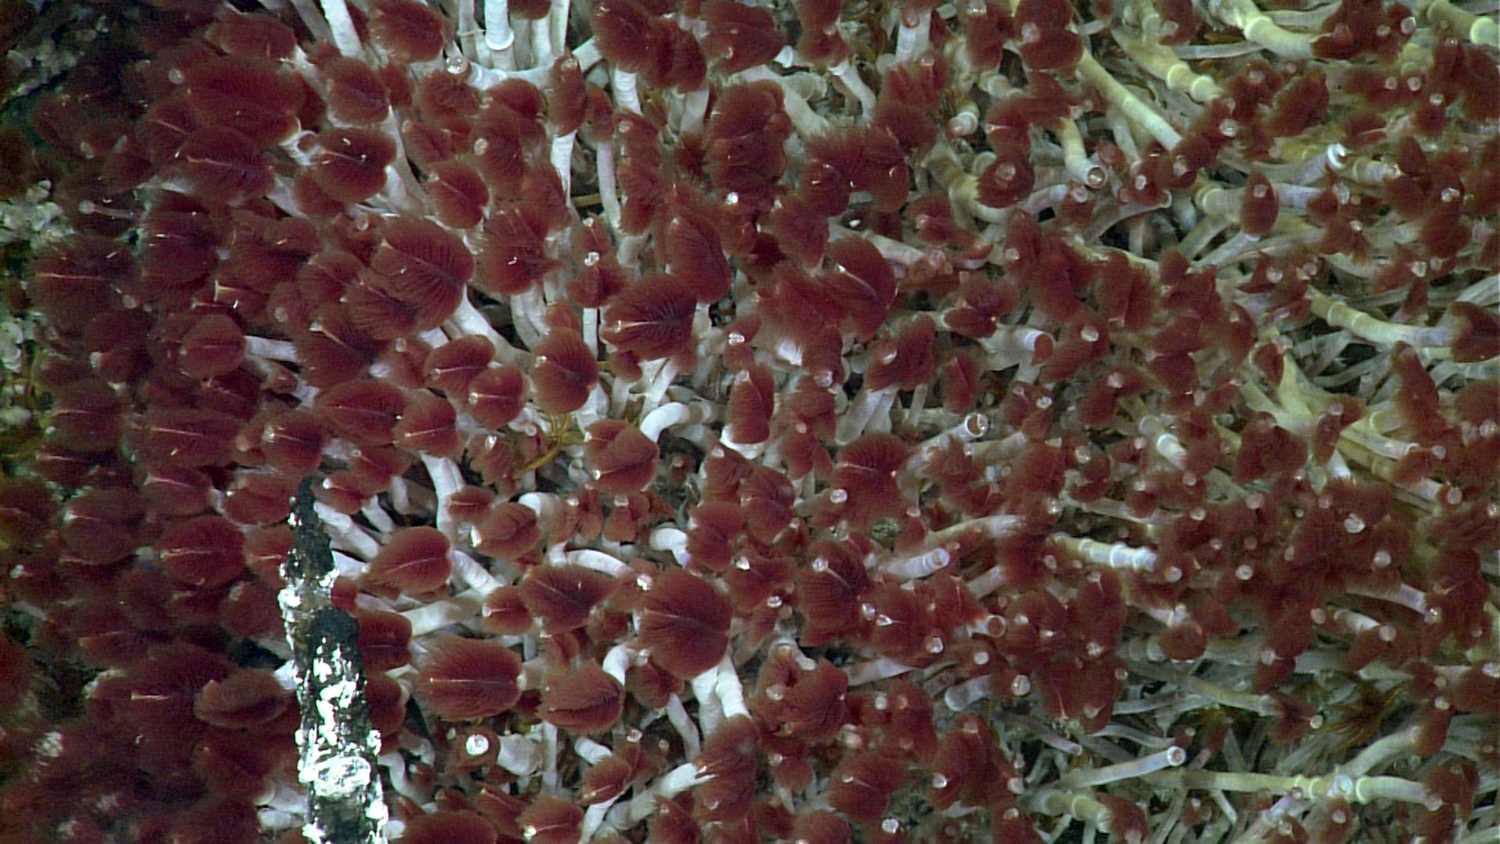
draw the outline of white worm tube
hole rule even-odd
[[[659,778],[648,788],[639,791],[629,803],[611,810],[606,822],[615,828],[624,829],[635,825],[655,812],[658,799],[671,799],[693,787],[708,781],[708,777],[701,776],[694,761],[681,765]]]
[[[1085,770],[1080,770],[1064,776],[1055,784],[1061,788],[1074,788],[1091,787],[1133,778],[1137,778],[1161,770],[1182,765],[1186,760],[1186,751],[1175,745],[1167,749],[1127,762]]]
[[[1106,543],[1093,540],[1062,535],[1057,535],[1052,538],[1091,564],[1100,565],[1119,570],[1149,571],[1154,569],[1157,559],[1157,553],[1149,548],[1136,548],[1120,543]]]
[[[526,736],[517,734],[510,734],[499,737],[500,746],[497,757],[497,764],[505,770],[519,777],[529,776],[539,768],[543,761],[542,749]]]
[[[921,579],[936,573],[947,567],[951,561],[951,554],[945,547],[938,547],[918,555],[888,560],[879,567],[882,572],[898,579],[909,580]]]
[[[441,601],[435,601],[401,613],[411,625],[411,638],[416,639],[432,632],[454,624],[459,624],[478,616],[481,612],[486,593],[476,589],[470,589]]]
[[[688,565],[692,558],[687,549],[688,535],[674,526],[666,525],[654,529],[650,535],[648,546],[654,550],[670,552],[678,564],[684,566]]]
[[[628,669],[637,656],[637,651],[623,644],[617,644],[608,651],[602,662],[603,672],[616,679],[623,687]]]
[[[515,40],[509,19],[508,0],[485,0],[484,19],[485,23],[484,42],[493,54],[492,61],[503,67],[513,67],[513,59],[510,52]]]
[[[620,108],[640,114],[641,108],[635,74],[623,70],[618,67],[613,67],[611,71],[611,84],[614,91],[616,105]]]
[[[290,363],[300,363],[300,358],[292,341],[274,340],[252,335],[245,335],[244,339],[245,345],[244,351],[247,356],[256,357]]]
[[[333,42],[342,55],[359,58],[362,48],[360,40],[349,10],[345,0],[322,0],[323,15],[327,21]]]
[[[460,468],[451,458],[440,457],[422,453],[421,459],[432,481],[437,504],[436,513],[436,528],[453,542],[457,536],[457,525],[452,516],[449,503],[464,484]]]
[[[354,524],[352,518],[320,502],[315,502],[315,511],[319,517],[324,529],[330,536],[335,546],[350,550],[367,561],[375,559],[381,549],[380,543],[360,526]]]
[[[715,688],[718,678],[717,666],[705,671],[691,680],[690,684],[699,707],[698,712],[699,723],[703,734],[710,735],[716,731],[724,719],[722,708],[715,692]]]
[[[855,664],[844,669],[848,675],[851,687],[886,679],[911,671],[911,667],[887,657],[878,658]]]
[[[719,662],[714,690],[726,719],[750,715],[744,700],[743,685],[728,653]]]
[[[593,549],[581,549],[567,552],[565,556],[567,562],[607,574],[616,577],[627,575],[633,571],[625,562],[608,553]]]
[[[648,413],[641,421],[639,426],[641,433],[653,442],[657,442],[662,432],[671,427],[701,424],[711,418],[714,409],[707,402],[695,401],[691,403],[671,402],[660,405]]]

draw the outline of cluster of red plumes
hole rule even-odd
[[[407,842],[818,844],[1070,840],[1069,823],[1125,841],[1340,840],[1385,825],[1448,841],[1495,818],[1500,432],[1497,297],[1500,83],[1483,21],[1440,0],[1421,7],[1353,0],[1318,18],[1285,14],[1279,31],[1238,51],[1200,41],[1233,7],[1247,35],[1275,26],[1251,4],[1007,2],[755,5],[734,0],[513,2],[495,19],[486,4],[330,0],[250,13],[195,0],[98,7],[113,24],[55,89],[32,98],[36,149],[19,149],[2,187],[46,176],[74,234],[40,247],[7,306],[40,328],[26,348],[25,388],[47,394],[0,482],[0,592],[18,641],[0,644],[0,841],[234,843],[301,836],[294,697],[278,595],[293,495],[310,476],[341,575],[332,601],[356,616],[393,831]],[[68,707],[68,665],[97,672]]]

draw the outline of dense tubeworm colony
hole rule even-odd
[[[0,176],[7,270],[1,314],[0,505],[0,842],[341,843],[316,802],[370,788],[365,832],[412,844],[862,844],[1494,841],[1500,733],[1500,135],[1500,29],[1488,0],[941,0],[154,0],[25,5],[6,23]],[[346,612],[358,657],[317,663],[297,613],[323,604]],[[327,535],[334,574],[313,594],[302,575],[292,523]],[[305,761],[321,739],[354,741],[370,752]],[[308,479],[312,515],[288,520]]]

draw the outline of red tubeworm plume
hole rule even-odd
[[[584,772],[579,792],[579,801],[585,805],[593,805],[615,799],[629,787],[637,772],[630,763],[618,755],[611,755]]]
[[[30,656],[22,645],[7,638],[0,642],[0,682],[0,711],[0,715],[10,716],[29,688],[34,667]]]
[[[471,811],[440,811],[428,814],[420,814],[407,821],[400,840],[404,844],[489,844],[495,840],[496,831],[492,823],[479,814]]]
[[[751,552],[741,557],[722,574],[729,589],[731,598],[737,608],[742,609],[764,606],[774,595],[782,605],[786,603],[786,597],[793,579],[793,564],[790,558],[773,554],[763,554]]]
[[[967,22],[967,46],[970,57],[977,67],[996,67],[1001,60],[1004,43],[1015,36],[1015,26],[1008,9],[1005,5],[986,2],[977,12],[969,16]]]
[[[1438,391],[1435,383],[1412,348],[1398,343],[1392,352],[1392,365],[1401,385],[1395,396],[1396,405],[1404,424],[1420,443],[1429,443],[1436,440],[1448,425],[1438,411]]]
[[[842,0],[799,0],[794,6],[803,32],[795,48],[811,60],[833,65],[848,55],[849,49],[840,34],[837,26],[842,9]]]
[[[115,309],[119,297],[118,290],[135,288],[139,269],[129,250],[123,249],[103,238],[85,235],[73,243],[70,249],[51,248],[40,251],[33,265],[33,280],[28,289],[34,306],[60,331],[70,334],[82,332],[90,316]]]
[[[377,0],[372,5],[373,14],[370,23],[370,29],[377,43],[387,51],[395,61],[405,63],[429,61],[438,55],[448,37],[448,23],[439,12],[415,0]]]
[[[467,445],[466,453],[473,466],[479,473],[483,483],[503,491],[513,489],[514,474],[520,467],[518,450],[504,439],[484,436],[475,436]]]
[[[649,821],[647,825],[648,840],[660,844],[692,844],[700,839],[701,831],[698,822],[689,810],[688,801],[682,798],[672,800],[663,800],[658,802],[657,812]]]
[[[861,604],[872,584],[858,553],[846,543],[821,540],[810,549],[813,555],[813,564],[799,573],[796,594],[798,610],[804,615],[807,625],[804,635],[811,644],[845,636],[855,632],[862,626]]]
[[[526,840],[538,844],[577,844],[580,837],[583,818],[583,810],[559,798],[544,794],[535,800],[515,819]]]
[[[532,570],[519,586],[520,597],[530,613],[542,622],[544,629],[554,634],[580,628],[588,621],[590,613],[614,588],[613,580],[605,574],[575,565],[540,567]]]
[[[637,491],[644,488],[656,474],[658,451],[657,445],[649,439],[636,427],[618,420],[606,420],[594,424],[588,429],[585,446],[593,471],[593,487],[602,494],[619,495]]]
[[[468,281],[474,272],[474,259],[458,236],[431,221],[408,218],[399,218],[385,224],[382,229],[383,242],[371,258],[370,269],[379,276],[375,285],[412,309],[415,330],[427,330],[440,325],[462,301]]]
[[[921,316],[906,323],[899,328],[893,342],[876,346],[876,358],[869,370],[866,383],[870,389],[882,389],[894,385],[907,390],[929,383],[935,378],[936,354],[933,344],[935,339],[935,325],[929,317]]]
[[[570,56],[562,56],[555,60],[550,70],[546,86],[548,105],[547,115],[549,123],[558,134],[565,135],[576,131],[582,126],[587,114],[587,86],[582,69],[577,60]]]
[[[796,496],[790,483],[782,473],[763,467],[753,468],[740,487],[740,503],[745,516],[747,533],[762,543],[772,544],[791,523]]]
[[[848,688],[847,676],[825,660],[820,660],[812,670],[799,674],[786,692],[779,733],[811,742],[823,741],[833,736],[844,722],[847,711],[846,699]]]
[[[932,698],[924,690],[904,681],[895,681],[888,687],[889,719],[885,729],[888,742],[906,758],[923,765],[931,765],[938,751],[938,738],[934,724]]]
[[[520,658],[508,648],[496,641],[451,637],[435,643],[422,663],[418,678],[417,692],[440,718],[456,721],[474,720],[498,715],[510,709],[520,697],[517,681],[521,666]]]
[[[210,794],[222,798],[235,798],[240,795],[262,791],[274,769],[288,758],[288,748],[280,742],[272,744],[254,730],[210,729],[194,749],[191,761],[193,770],[202,778]]]
[[[885,816],[891,796],[906,779],[905,765],[897,760],[871,752],[847,755],[834,770],[828,794],[829,804],[855,821],[868,824],[876,822]]]
[[[517,207],[503,207],[491,213],[484,226],[478,258],[477,279],[483,287],[493,293],[504,295],[517,295],[529,289],[547,273],[560,266],[556,259],[547,256],[543,243],[545,233]]]
[[[489,428],[501,428],[516,418],[524,406],[528,392],[525,376],[516,368],[509,365],[484,369],[469,381],[466,398],[468,409],[481,424]]]
[[[616,724],[621,715],[624,701],[624,689],[618,681],[603,671],[597,663],[585,662],[581,666],[551,676],[543,692],[540,714],[544,719],[558,727],[574,733],[598,733]]]
[[[486,598],[483,610],[483,626],[486,631],[502,635],[520,635],[532,630],[535,625],[535,620],[521,598],[519,587],[505,586],[492,590]]]
[[[561,177],[551,164],[538,162],[530,167],[523,177],[520,186],[520,194],[526,198],[525,212],[537,230],[549,235],[565,228],[573,219],[574,212],[566,195]]]
[[[785,46],[785,38],[777,28],[773,17],[767,10],[743,5],[732,0],[707,0],[702,4],[701,17],[708,25],[708,33],[703,45],[709,54],[718,58],[715,70],[720,73],[731,74],[769,62]]]
[[[1035,70],[1049,70],[1069,67],[1077,62],[1083,51],[1083,38],[1071,28],[1072,10],[1069,4],[1055,0],[1024,0],[1016,8],[1014,25],[1021,39],[1020,53],[1028,68]]]
[[[710,779],[696,792],[707,820],[725,820],[743,816],[750,808],[753,798],[760,738],[759,730],[751,718],[738,716],[722,723],[706,740],[697,763],[699,775]]]
[[[211,799],[193,806],[172,821],[170,835],[172,839],[187,844],[209,844],[214,841],[226,844],[250,844],[258,839],[258,823],[253,805],[241,799]]]
[[[386,611],[367,610],[356,613],[359,626],[358,646],[368,670],[375,672],[391,670],[409,664],[411,657],[411,623],[402,615]]]
[[[664,25],[644,5],[631,0],[595,0],[590,6],[601,53],[629,72],[638,73],[644,71],[656,51],[665,47],[666,36],[663,29]]]
[[[1274,137],[1296,136],[1326,117],[1329,101],[1326,75],[1321,72],[1315,71],[1296,78],[1277,95],[1273,108],[1273,113],[1268,129]]]
[[[365,263],[357,256],[343,249],[328,249],[313,256],[296,271],[295,284],[299,299],[304,306],[315,311],[323,311],[325,307],[339,302],[347,289],[354,284]]]
[[[240,427],[239,421],[228,415],[214,411],[185,408],[164,408],[147,412],[141,426],[140,445],[143,455],[170,465],[189,468],[213,465],[225,462],[235,435]]]
[[[679,678],[692,678],[711,668],[719,661],[727,645],[731,606],[708,581],[679,569],[672,569],[653,577],[644,601],[645,610],[640,623],[642,646],[649,650],[652,660],[664,670]]]
[[[445,586],[452,571],[449,542],[443,534],[432,527],[412,527],[395,531],[370,565],[364,579],[366,583],[392,588],[410,594],[430,593]]]
[[[776,239],[778,249],[804,266],[815,266],[825,253],[829,235],[827,219],[799,195],[792,193],[783,193],[775,197],[766,222]]]
[[[628,284],[628,277],[614,253],[614,248],[605,229],[597,218],[591,218],[575,231],[574,246],[574,257],[582,265],[577,275],[566,284],[568,293],[575,303],[584,308],[595,308],[603,306]]]
[[[271,672],[259,669],[243,669],[233,673],[223,680],[210,681],[198,693],[193,705],[194,713],[199,719],[215,726],[234,728],[246,728],[266,723],[278,717],[291,702],[291,694],[282,687]]]
[[[223,502],[223,511],[226,516],[240,523],[248,525],[262,525],[283,521],[290,513],[291,501],[296,492],[297,480],[278,473],[256,470],[242,470],[235,473]]]
[[[208,314],[197,321],[182,339],[178,349],[179,367],[189,376],[201,379],[224,375],[235,370],[243,360],[245,344],[244,335],[239,326],[232,318],[222,314]]]
[[[253,13],[245,14],[231,11],[210,25],[205,32],[205,39],[228,55],[280,60],[290,57],[297,47],[296,33],[289,27],[270,15]]]
[[[521,798],[507,793],[502,789],[490,784],[485,784],[473,801],[474,808],[500,833],[510,839],[520,839],[523,833],[517,821],[518,816],[528,807],[526,801]]]
[[[1300,468],[1305,460],[1306,449],[1302,443],[1268,417],[1259,416],[1252,419],[1242,436],[1242,444],[1234,468],[1234,477],[1248,481],[1269,475],[1273,476]]]
[[[742,510],[737,503],[712,501],[699,504],[692,513],[687,548],[694,565],[721,572],[728,567],[736,538],[745,523]]]
[[[825,285],[819,283],[808,273],[790,262],[782,262],[773,271],[771,279],[772,289],[765,297],[766,317],[802,345],[811,346],[825,328],[842,320],[845,314],[843,305]]]
[[[43,536],[45,527],[56,513],[56,506],[44,484],[36,480],[6,478],[0,481],[0,540],[14,547],[28,547],[36,543]]]
[[[424,362],[424,375],[427,386],[440,391],[452,398],[463,400],[475,378],[487,370],[495,354],[494,346],[488,339],[480,337],[464,337],[438,347],[429,352]]]
[[[452,403],[444,399],[431,396],[422,396],[408,403],[394,430],[396,444],[404,448],[430,455],[447,457],[456,456],[462,449],[462,440],[456,428],[456,412]]]
[[[848,823],[837,814],[826,810],[814,810],[798,815],[793,824],[792,833],[795,841],[805,841],[809,844],[848,844],[852,839],[852,832]]]
[[[489,556],[505,559],[515,559],[536,548],[541,539],[535,512],[524,505],[512,502],[495,505],[475,527],[475,541],[476,549]]]
[[[51,437],[53,444],[77,454],[86,455],[108,452],[117,444],[125,425],[123,406],[119,396],[108,384],[98,378],[83,378],[55,389]]]
[[[787,159],[781,147],[793,129],[784,111],[781,91],[774,86],[762,83],[730,87],[722,93],[710,118],[704,140],[704,167],[715,187],[723,193],[733,193],[740,202],[767,202],[786,169]]]
[[[876,248],[863,239],[846,238],[830,242],[827,255],[835,271],[823,279],[831,295],[843,300],[845,309],[860,335],[866,337],[873,336],[884,320],[896,296],[896,284],[893,270]]]
[[[334,386],[319,396],[316,411],[320,419],[339,435],[359,445],[376,446],[393,442],[396,425],[407,400],[399,389],[387,383],[367,379],[347,382]]]
[[[759,365],[753,365],[737,374],[731,391],[727,409],[727,414],[730,432],[736,442],[750,444],[763,442],[769,438],[771,418],[774,410],[775,382],[769,369]]]
[[[841,213],[847,209],[851,192],[859,181],[866,176],[867,166],[863,159],[861,147],[866,137],[851,130],[842,130],[809,139],[807,159],[798,183],[798,193],[812,211],[824,217]]]
[[[473,131],[474,163],[489,184],[495,196],[502,200],[520,200],[523,196],[522,185],[533,166],[529,164],[542,142],[545,133],[536,113],[522,114],[501,101],[494,101],[482,110],[475,123]],[[531,218],[530,223],[544,231],[543,220]]]
[[[583,406],[598,380],[599,371],[598,364],[592,351],[577,332],[568,328],[551,331],[535,350],[535,362],[531,375],[538,403],[550,413],[563,414],[577,410]]]
[[[482,103],[480,93],[466,83],[462,76],[444,71],[432,71],[423,76],[414,94],[415,103],[426,118],[433,121],[466,120],[475,116],[479,111]]]
[[[316,137],[320,151],[307,173],[320,190],[336,202],[349,203],[364,201],[380,191],[386,183],[386,169],[394,160],[397,148],[387,135],[375,130],[352,127],[350,128],[325,130]]]
[[[1457,361],[1474,362],[1491,358],[1500,353],[1500,319],[1488,311],[1468,302],[1457,302],[1452,307],[1456,336],[1454,340],[1454,356]]]
[[[296,114],[302,103],[303,89],[293,76],[281,71],[273,60],[238,57],[220,57],[197,63],[186,69],[182,86],[187,103],[199,125],[220,127],[242,133],[257,146],[264,147],[290,136],[297,125]]]
[[[886,71],[873,115],[874,124],[892,137],[901,155],[920,154],[931,148],[939,134],[932,116],[940,104],[942,92],[947,84],[947,64],[937,53],[928,52],[915,61],[896,65]],[[909,180],[904,162],[889,173],[889,195],[882,192],[875,197],[877,207],[885,211],[897,211],[905,200]]]
[[[461,162],[445,161],[435,163],[425,171],[425,183],[429,199],[440,222],[451,228],[462,229],[474,227],[484,218],[484,211],[489,201],[489,190],[479,173],[472,167]]]
[[[894,583],[882,582],[876,584],[870,595],[870,603],[876,614],[871,643],[882,655],[906,664],[927,665],[946,647],[929,609],[913,591],[904,590]]]
[[[122,716],[128,724],[156,739],[175,731],[201,735],[205,726],[192,715],[194,697],[210,681],[223,681],[233,673],[234,666],[223,656],[186,643],[177,642],[151,647],[121,680],[127,690],[122,700]]]
[[[1240,214],[1242,228],[1247,235],[1258,237],[1268,233],[1278,214],[1279,202],[1273,187],[1263,174],[1257,173],[1251,175],[1242,189],[1243,193]]]
[[[237,580],[244,573],[243,536],[231,522],[219,516],[207,515],[183,521],[164,532],[156,544],[158,560],[163,569],[176,581],[199,588],[216,588]]]
[[[700,210],[684,203],[674,206],[672,217],[665,227],[663,248],[671,275],[691,288],[698,303],[705,304],[717,301],[727,293],[732,272],[722,248],[718,232],[713,222]]]
[[[347,124],[368,125],[379,123],[389,113],[390,105],[388,92],[375,70],[362,61],[346,56],[334,56],[316,63],[325,87],[325,95],[331,116]]]
[[[267,160],[254,140],[231,128],[208,126],[189,133],[177,147],[168,169],[172,176],[192,194],[204,197],[219,197],[236,204],[263,196],[271,190],[274,180]]]
[[[847,502],[844,512],[854,523],[865,524],[903,509],[903,499],[896,477],[910,454],[906,445],[893,435],[877,433],[867,435],[839,450],[833,481],[837,488],[844,491]]]
[[[695,292],[687,283],[665,273],[652,273],[644,276],[614,297],[606,308],[604,338],[615,346],[641,360],[668,358],[686,353],[691,349],[693,316],[695,312]]]

